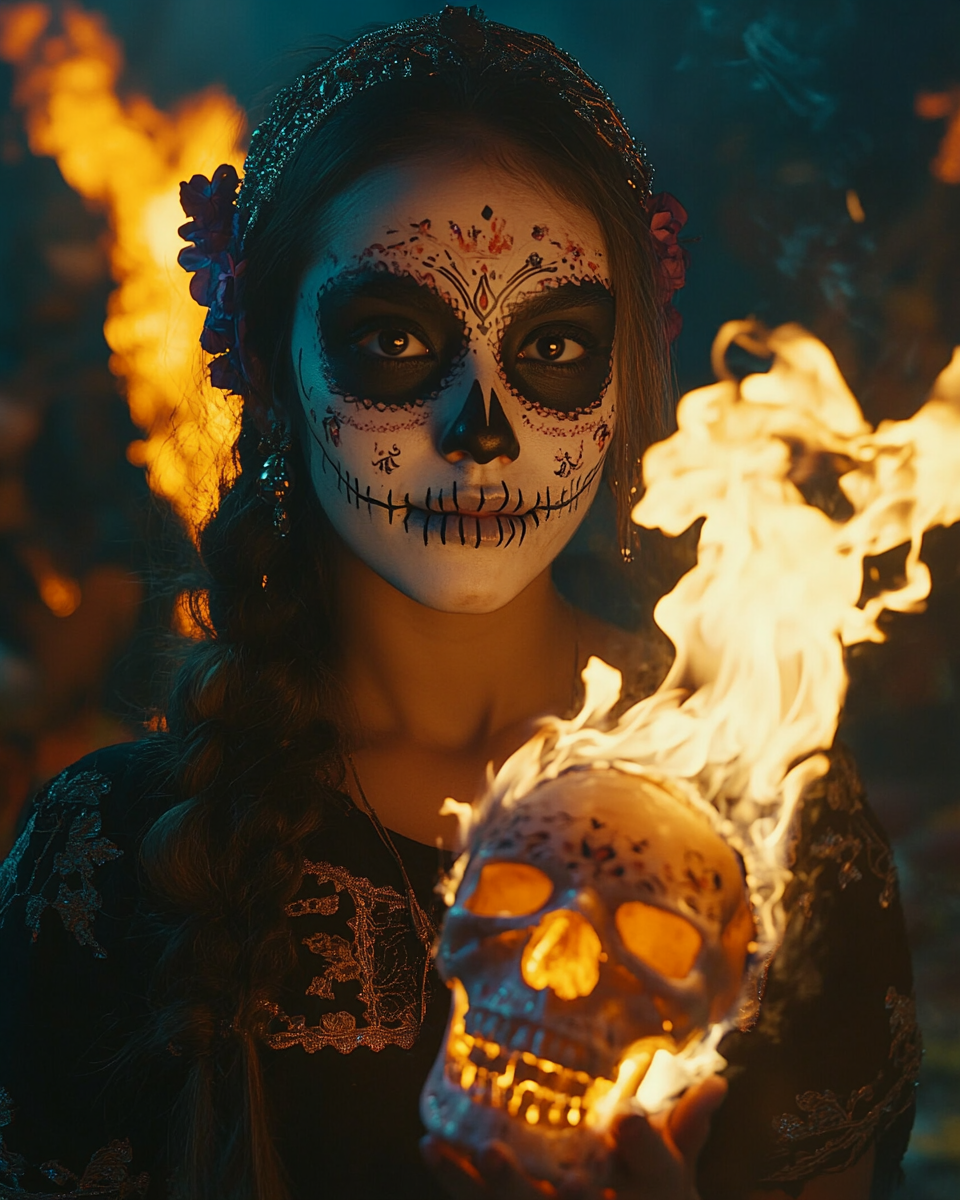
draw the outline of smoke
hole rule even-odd
[[[774,29],[777,19],[771,16],[766,19],[751,22],[744,31],[742,41],[750,62],[757,72],[753,85],[757,91],[774,90],[793,113],[809,122],[813,129],[820,129],[836,111],[837,100],[825,91],[814,87],[811,82],[821,73],[822,60],[812,56],[805,56],[786,44]]]

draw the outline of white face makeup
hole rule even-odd
[[[334,232],[301,285],[292,335],[293,364],[309,433],[306,449],[314,485],[325,511],[345,542],[366,564],[408,596],[439,611],[483,613],[503,607],[545,569],[571,537],[594,499],[614,424],[616,391],[611,376],[614,311],[605,248],[593,216],[493,167],[417,164],[375,171],[341,197],[323,224]]]

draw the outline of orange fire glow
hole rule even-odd
[[[197,172],[210,174],[222,161],[242,166],[245,114],[231,97],[214,87],[189,98],[170,113],[160,111],[144,96],[119,97],[116,84],[122,68],[122,51],[99,15],[68,6],[55,18],[46,4],[26,3],[0,9],[0,57],[17,68],[14,102],[23,112],[31,151],[55,158],[66,182],[85,198],[107,212],[111,229],[110,265],[117,286],[111,296],[103,332],[112,351],[111,370],[124,380],[132,419],[145,436],[128,447],[129,460],[147,467],[151,488],[171,502],[193,531],[214,510],[220,477],[230,471],[229,449],[237,427],[237,404],[209,385],[198,343],[204,312],[189,298],[187,277],[175,261],[182,244],[176,229],[185,220],[177,199],[179,182]]]
[[[452,904],[474,848],[472,839],[493,811],[515,804],[542,783],[579,769],[612,769],[675,788],[742,855],[751,910],[736,932],[749,941],[754,974],[781,942],[795,814],[806,786],[825,773],[846,690],[843,647],[885,639],[877,620],[883,612],[920,612],[932,582],[920,555],[925,530],[960,520],[960,346],[937,379],[928,400],[910,419],[869,425],[826,346],[797,325],[766,332],[753,321],[727,322],[718,335],[713,354],[718,383],[689,392],[679,403],[677,433],[648,449],[643,462],[645,495],[632,514],[635,522],[677,536],[702,517],[697,563],[659,603],[654,616],[677,650],[674,664],[657,692],[615,717],[622,681],[620,673],[594,656],[583,673],[585,700],[577,717],[543,717],[537,732],[502,765],[475,806],[448,798],[440,812],[458,817],[464,850],[444,886],[445,900]],[[638,1043],[623,1052],[616,1080],[581,1100],[584,1128],[604,1130],[617,1111],[634,1104],[647,1114],[660,1111],[685,1089],[724,1065],[717,1048],[733,1013],[679,1050]],[[530,987],[554,986],[562,940],[579,942],[563,954],[583,970],[598,954],[561,911],[530,940]],[[620,937],[650,939],[635,950],[664,973],[688,970],[696,950],[638,916],[636,933],[617,920]],[[806,498],[800,486],[811,469],[830,462],[849,514],[835,517]],[[864,593],[864,562],[899,546],[907,552],[900,575]],[[726,368],[726,353],[734,343],[773,361],[770,370],[738,379]],[[447,1052],[475,1088],[471,1062],[482,1061],[454,1021]],[[574,978],[567,996],[585,994]]]
[[[937,155],[931,165],[931,172],[944,183],[960,185],[960,86],[955,86],[942,93],[920,93],[915,100],[915,110],[918,116],[927,119],[946,119],[948,124]]]

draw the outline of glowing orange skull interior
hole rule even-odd
[[[647,1065],[658,1048],[675,1053],[724,1016],[740,992],[745,962],[754,927],[738,857],[693,806],[652,780],[609,770],[571,771],[539,786],[512,806],[496,810],[476,833],[468,866],[444,925],[438,953],[438,968],[455,995],[446,1041],[423,1092],[422,1109],[427,1128],[450,1141],[477,1149],[495,1138],[512,1146],[530,1170],[554,1180],[588,1161],[600,1148],[592,1110],[612,1089],[627,1050]]]

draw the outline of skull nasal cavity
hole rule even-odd
[[[561,1000],[569,1000],[590,995],[599,980],[599,969],[602,947],[599,937],[588,921],[579,913],[568,910],[556,910],[546,913],[532,934],[523,953],[521,964],[521,972],[526,983],[537,991],[550,987]]]
[[[501,457],[513,461],[518,458],[520,451],[519,443],[495,392],[491,388],[488,418],[479,381],[474,381],[464,405],[443,437],[440,446],[441,453],[451,461],[455,462],[468,456],[480,465]]]

